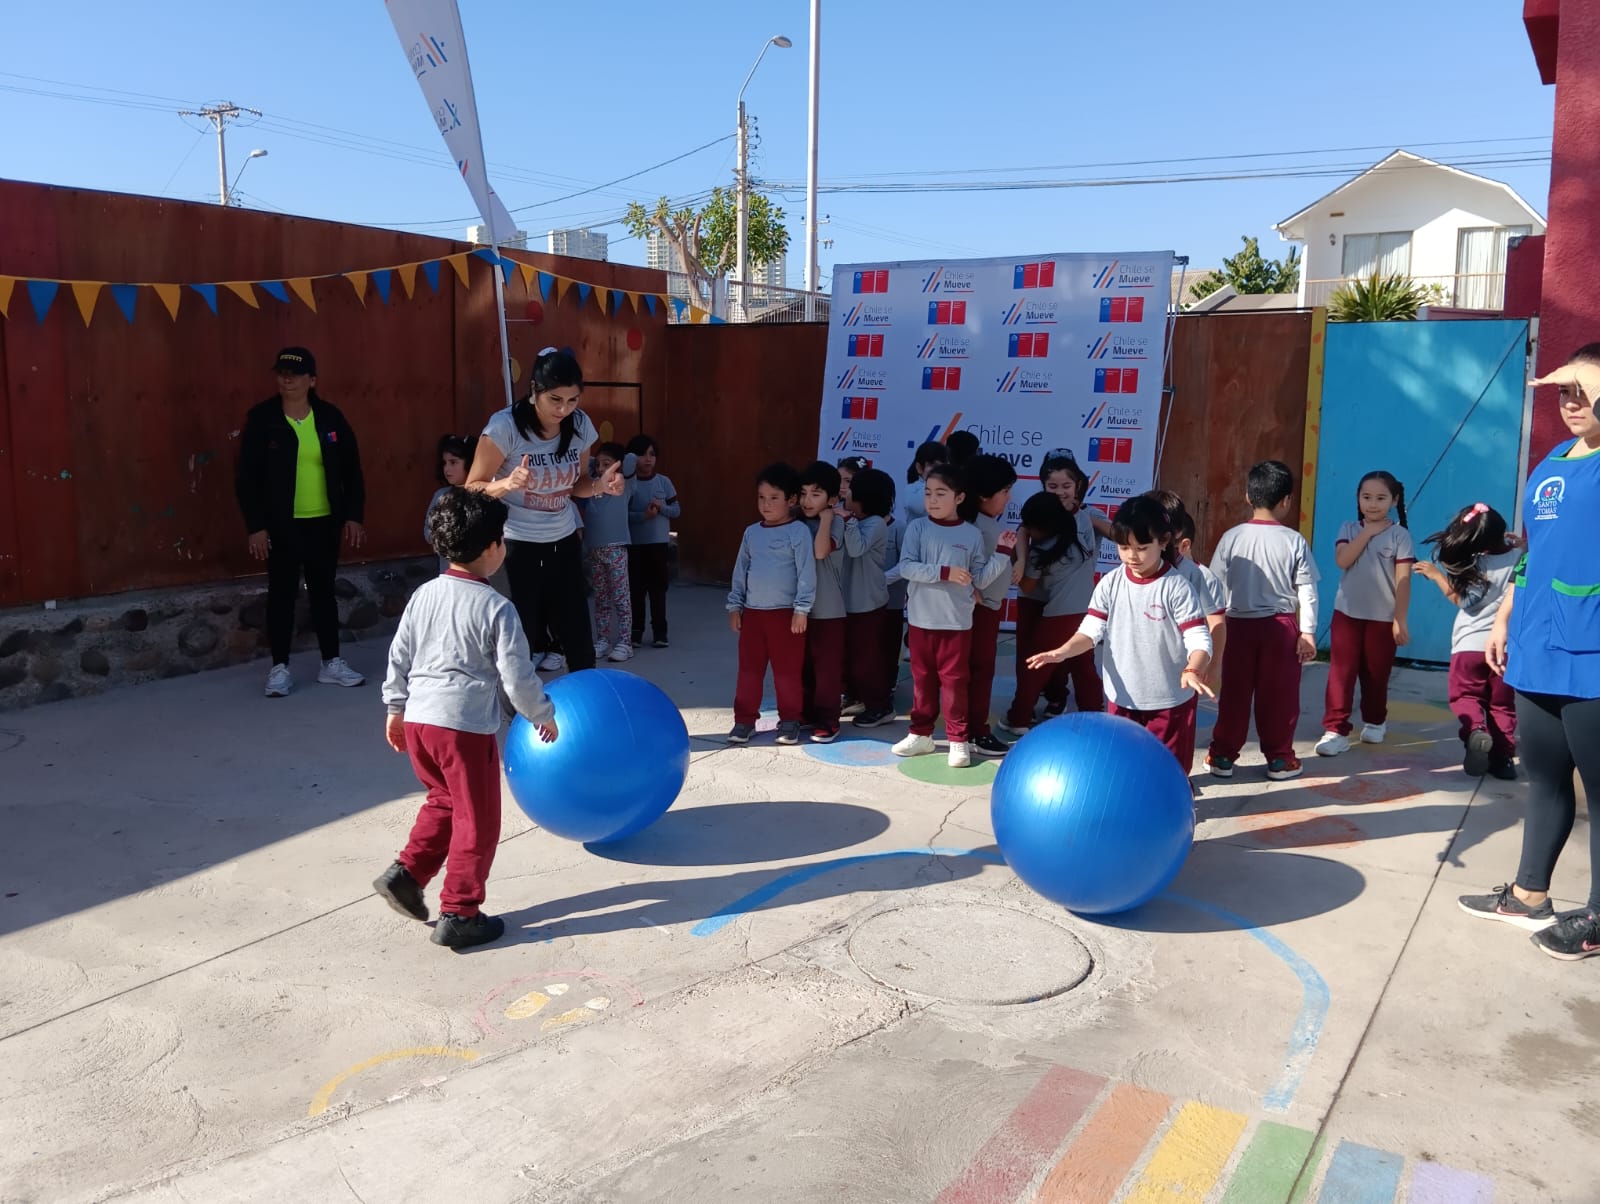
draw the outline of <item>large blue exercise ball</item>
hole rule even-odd
[[[999,849],[1014,872],[1034,891],[1076,913],[1101,916],[1133,909],[1159,894],[1176,877],[1192,845],[1194,826],[1193,793],[1187,776],[1161,741],[1133,721],[1100,713],[1073,713],[1050,720],[1029,732],[1006,756],[992,785],[991,820]]]
[[[689,737],[682,715],[666,693],[641,677],[614,670],[585,670],[556,679],[545,688],[555,706],[559,738],[549,744],[542,742],[535,726],[516,716],[506,740],[504,761],[507,780],[517,805],[538,826],[561,837],[585,843],[602,843],[622,839],[647,827],[668,810],[680,792],[689,770]]]

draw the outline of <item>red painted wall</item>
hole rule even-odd
[[[1537,370],[1543,375],[1566,361],[1577,347],[1600,339],[1600,290],[1596,269],[1600,262],[1600,0],[1526,0],[1524,18],[1542,78],[1556,87],[1548,232],[1545,239]],[[1534,408],[1532,455],[1535,462],[1568,435],[1554,404],[1555,390],[1539,389]]]
[[[103,290],[87,329],[69,290],[63,286],[42,323],[18,283],[0,326],[0,606],[212,581],[257,573],[233,496],[235,436],[249,406],[274,392],[271,357],[279,346],[304,343],[319,356],[319,392],[346,412],[359,438],[368,491],[366,559],[422,554],[421,517],[435,484],[433,447],[444,432],[477,433],[503,399],[491,269],[473,258],[466,288],[444,264],[435,295],[419,271],[411,300],[396,279],[386,306],[369,282],[364,305],[346,280],[316,282],[317,312],[260,295],[257,310],[220,288],[214,316],[199,295],[185,289],[175,323],[151,290],[141,290],[131,325]],[[451,255],[466,245],[417,235],[145,197],[0,181],[0,267],[11,276],[63,279],[183,283],[273,279],[379,267]],[[627,438],[639,428],[641,403],[661,405],[666,367],[665,311],[601,313],[594,297],[581,305],[576,288],[531,310],[519,273],[506,288],[512,356],[521,363],[523,389],[534,355],[545,345],[572,346],[590,379],[641,384],[642,389],[592,389],[584,405],[597,425]],[[514,252],[540,269],[608,287],[662,293],[666,279],[643,268]]]
[[[1505,291],[1502,317],[1527,319],[1538,315],[1543,281],[1545,239],[1544,235],[1530,235],[1517,240],[1508,248]]]

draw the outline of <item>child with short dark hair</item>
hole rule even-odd
[[[842,503],[847,506],[852,496],[852,484],[854,475],[871,467],[870,461],[863,456],[851,455],[838,459],[837,466],[840,476],[840,486],[839,495]]]
[[[801,487],[798,472],[782,462],[767,466],[755,478],[759,521],[745,530],[735,564],[727,604],[731,629],[738,634],[738,668],[734,706],[734,725],[728,737],[729,744],[748,744],[759,716],[763,682],[770,662],[779,715],[776,743],[797,745],[804,706],[803,675],[808,617],[816,597],[817,573],[813,538],[805,524],[793,516]]]
[[[445,575],[421,586],[408,602],[390,648],[388,673],[383,689],[386,740],[396,751],[408,753],[418,778],[428,792],[402,853],[374,883],[374,890],[397,911],[424,922],[429,915],[422,891],[442,867],[446,870],[432,942],[457,949],[493,942],[504,933],[504,921],[480,911],[501,830],[501,780],[496,736],[502,721],[502,697],[537,729],[546,743],[558,737],[555,712],[534,670],[522,624],[513,605],[487,582],[505,560],[506,504],[486,494],[454,487],[438,502],[429,521],[430,542],[451,564]]]
[[[923,500],[923,482],[928,470],[937,465],[948,463],[949,457],[945,444],[931,440],[923,443],[916,448],[913,460],[908,467],[906,475],[907,485],[903,498],[904,521],[909,524],[919,518],[926,517],[926,510]]]
[[[1229,599],[1226,620],[1228,654],[1222,666],[1218,714],[1206,763],[1213,777],[1231,778],[1248,731],[1253,701],[1258,734],[1270,781],[1300,777],[1303,767],[1294,750],[1294,735],[1300,712],[1301,666],[1315,658],[1318,571],[1304,536],[1283,523],[1289,513],[1296,482],[1289,467],[1280,461],[1262,461],[1249,470],[1246,493],[1253,512],[1252,519],[1227,531],[1219,542],[1211,566]]]
[[[640,434],[630,440],[625,451],[633,458],[632,473],[633,487],[627,502],[630,532],[629,560],[630,598],[633,646],[642,646],[648,602],[653,648],[668,648],[666,599],[670,575],[670,521],[681,517],[681,508],[676,490],[669,478],[657,472],[658,444],[650,435]]]
[[[440,438],[436,446],[436,477],[440,486],[432,496],[425,512],[423,533],[425,541],[431,546],[428,524],[438,503],[452,488],[464,486],[471,467],[476,438],[469,439],[460,435],[447,434]],[[440,573],[448,570],[449,562],[440,555]]]
[[[1431,581],[1458,610],[1452,630],[1448,683],[1450,709],[1458,717],[1465,752],[1463,768],[1470,776],[1481,777],[1486,773],[1500,780],[1516,780],[1516,692],[1488,666],[1485,652],[1494,621],[1523,553],[1520,542],[1509,534],[1504,517],[1481,501],[1458,513],[1446,528],[1424,541],[1435,546],[1438,563],[1418,560],[1412,570]]]
[[[804,521],[812,533],[817,582],[815,599],[808,619],[803,680],[803,724],[810,725],[812,743],[829,743],[838,736],[844,676],[847,607],[846,596],[849,563],[844,550],[846,522],[835,510],[840,490],[840,471],[818,459],[801,472],[799,504]]]
[[[949,744],[948,764],[955,769],[970,766],[968,686],[974,589],[981,591],[1008,570],[1009,555],[986,555],[982,534],[959,514],[967,495],[959,473],[946,464],[931,467],[924,476],[927,515],[907,527],[899,571],[909,583],[910,651],[914,696],[909,735],[891,748],[901,757],[927,755],[937,750],[931,736],[942,705]]]
[[[1070,512],[1055,494],[1041,491],[1028,499],[1021,511],[1021,526],[1028,539],[1027,562],[1022,580],[1025,597],[1039,598],[1037,613],[1024,631],[1019,622],[1016,691],[1001,728],[1010,734],[1023,735],[1035,722],[1034,709],[1042,692],[1047,698],[1046,718],[1059,713],[1050,697],[1056,691],[1064,709],[1067,680],[1072,681],[1079,712],[1096,712],[1104,709],[1104,694],[1091,647],[1067,659],[1065,664],[1047,663],[1031,666],[1033,655],[1068,641],[1082,625],[1093,591],[1098,542],[1086,510]]]
[[[637,481],[626,479],[623,495],[598,494],[578,500],[583,522],[584,566],[594,605],[596,659],[620,663],[632,658],[632,607],[628,556],[631,546],[629,507]],[[602,476],[615,464],[622,464],[627,453],[621,444],[607,441],[597,446],[594,475]]]
[[[894,483],[887,473],[869,467],[856,469],[851,485],[850,516],[845,525],[844,544],[850,567],[846,579],[846,636],[845,669],[847,691],[862,707],[853,720],[855,727],[872,728],[893,720],[893,694],[898,660],[898,622],[894,623],[895,655],[893,669],[886,665],[882,651],[888,622],[889,587],[886,576],[890,521],[894,502]]]
[[[957,430],[950,433],[945,440],[945,447],[948,463],[959,470],[967,470],[973,461],[982,454],[982,447],[979,438],[969,430]]]
[[[1207,674],[1207,684],[1214,692],[1219,684],[1220,663],[1225,645],[1225,619],[1227,600],[1220,583],[1210,568],[1194,560],[1193,550],[1196,534],[1196,525],[1181,496],[1172,490],[1150,490],[1146,495],[1163,507],[1173,531],[1171,549],[1173,566],[1194,588],[1203,610],[1212,644],[1211,662]]]
[[[1169,551],[1175,533],[1163,506],[1146,495],[1125,501],[1112,520],[1113,538],[1118,546],[1123,569],[1106,574],[1097,584],[1080,629],[1064,645],[1030,658],[1030,665],[1041,666],[1059,662],[1103,644],[1103,666],[1110,713],[1136,721],[1165,743],[1187,776],[1194,764],[1198,694],[1212,695],[1204,680],[1210,654],[1210,638],[1194,587],[1172,567]]]
[[[1003,603],[1011,588],[1010,572],[1002,572],[977,593],[973,613],[968,682],[968,738],[974,752],[986,757],[1004,757],[1011,747],[996,737],[991,728],[990,715]],[[1016,543],[1015,532],[1003,524],[1017,478],[1013,465],[1002,457],[979,454],[966,465],[967,512],[982,536],[986,560],[998,552],[1006,556],[1008,564]]]

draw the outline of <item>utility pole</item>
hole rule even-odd
[[[805,316],[808,321],[816,320],[816,295],[819,285],[817,244],[818,240],[818,166],[821,12],[821,0],[811,0],[810,11],[808,150],[808,167],[806,203],[807,249],[804,285],[806,291]]]
[[[179,116],[199,116],[207,120],[214,128],[217,139],[219,182],[219,203],[224,206],[232,204],[227,173],[225,132],[227,124],[247,115],[259,119],[262,115],[261,111],[249,108],[243,108],[227,100],[215,104],[203,106],[200,110],[181,110]]]

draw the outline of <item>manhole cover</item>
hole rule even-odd
[[[1030,914],[990,905],[951,903],[898,908],[873,915],[853,932],[847,947],[855,966],[875,981],[896,990],[960,1004],[1010,1005],[1032,1002],[1063,994],[1085,981],[1094,962],[1088,950],[1068,929]]]

